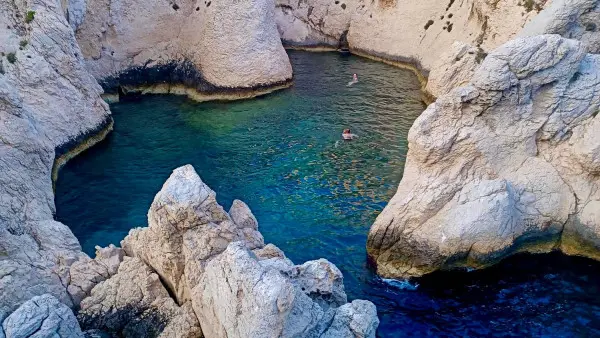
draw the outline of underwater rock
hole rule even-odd
[[[8,317],[4,320],[0,329],[0,336],[8,338],[16,338],[37,337],[82,338],[84,337],[76,318],[70,308],[54,297],[48,294],[34,297],[24,303]]]
[[[370,230],[367,247],[370,258],[377,266],[377,272],[384,277],[402,278],[422,275],[436,270],[460,267],[482,268],[516,252],[546,252],[557,249],[567,253],[599,258],[600,240],[599,186],[600,178],[597,173],[599,141],[594,135],[600,133],[597,115],[600,103],[600,56],[588,54],[582,43],[555,35],[545,35],[513,40],[492,52],[475,72],[469,84],[440,97],[415,122],[409,133],[409,150],[403,178],[395,195],[380,215]]]

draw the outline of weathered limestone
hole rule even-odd
[[[276,13],[275,17],[277,25],[282,41],[285,46],[291,46],[317,48],[337,48],[347,43],[344,38],[350,27],[351,18],[360,1],[354,0],[327,1],[321,0],[293,1],[294,0],[277,0],[276,5]]]
[[[201,330],[189,303],[179,307],[169,295],[156,274],[145,264],[137,258],[125,257],[123,262],[119,267],[118,273],[109,279],[98,284],[92,291],[90,297],[84,299],[81,303],[81,309],[78,314],[78,319],[84,329],[101,329],[125,337],[190,337],[201,337]]]
[[[455,42],[450,50],[444,53],[434,65],[431,71],[428,79],[426,88],[427,92],[435,97],[439,97],[450,92],[453,89],[469,82],[475,71],[487,55],[481,48],[476,47],[460,42]]]
[[[76,43],[72,29],[64,18],[60,3],[53,1],[1,1],[0,6],[0,67],[0,164],[0,321],[19,305],[35,296],[48,293],[70,307],[72,302],[66,290],[69,265],[81,255],[79,243],[67,226],[53,220],[55,210],[51,174],[66,159],[101,139],[112,125],[108,107],[100,98],[101,88],[83,67],[79,48]],[[32,21],[26,22],[25,17],[28,10],[36,11]]]
[[[75,305],[79,304],[83,298],[87,297],[94,286],[116,274],[124,256],[124,250],[117,248],[113,245],[108,246],[110,247],[104,248],[96,247],[96,259],[91,259],[86,255],[82,255],[79,259],[70,266],[69,273],[69,284],[67,289]]]
[[[564,39],[556,35],[545,35],[530,38],[513,40],[491,53],[476,71],[469,84],[441,97],[416,120],[409,134],[409,151],[404,175],[397,192],[371,229],[368,241],[368,253],[377,266],[378,273],[386,277],[406,277],[419,276],[435,270],[457,267],[481,268],[517,251],[546,252],[554,249],[597,258],[600,241],[598,203],[600,199],[597,166],[598,138],[589,136],[599,133],[597,119],[600,101],[600,57],[586,53],[586,47],[577,41]]]
[[[45,294],[41,296],[36,296],[22,304],[20,307],[4,320],[0,329],[0,336],[8,338],[23,338],[27,337],[38,338],[49,337],[72,338],[83,338],[84,336],[80,328],[76,318],[70,308],[49,294]]]
[[[77,39],[82,48],[87,67],[106,89],[115,92],[120,85],[124,90],[184,94],[198,100],[217,98],[236,98],[250,96],[275,89],[291,80],[292,70],[287,55],[282,47],[274,20],[274,0],[224,2],[216,1],[198,2],[189,0],[169,1],[153,0],[142,4],[133,0],[88,0],[85,18],[77,30]]]
[[[247,205],[235,200],[228,214],[217,202],[214,191],[204,184],[192,167],[188,165],[174,171],[155,198],[148,214],[149,228],[135,229],[121,242],[126,254],[135,258],[137,269],[154,270],[160,277],[153,285],[162,281],[183,309],[190,303],[206,337],[319,337],[327,332],[355,332],[357,337],[374,337],[378,321],[374,307],[370,302],[348,308],[346,295],[344,291],[342,274],[333,264],[323,259],[309,262],[296,266],[273,244],[265,245],[256,221]],[[81,304],[80,318],[86,323],[84,327],[105,329],[112,322],[123,323],[124,319],[110,319],[114,306],[99,305],[107,299],[128,299],[114,294],[131,287],[123,284],[143,272],[128,273],[122,262],[117,274],[110,279],[97,285]],[[126,301],[127,304],[140,303],[146,308],[146,304],[159,296],[151,296],[148,301]],[[92,326],[85,317],[105,319],[92,319]],[[125,256],[125,263],[133,260]],[[110,328],[112,332],[123,328]],[[116,308],[126,308],[125,304]]]
[[[566,38],[575,39],[583,42],[586,46],[589,53],[600,53],[600,1],[596,0],[552,0],[549,4],[543,11],[527,24],[519,34],[519,37],[533,36],[544,34],[558,34]]]

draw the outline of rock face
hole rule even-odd
[[[117,313],[131,314],[131,310],[119,311],[114,309],[128,309],[136,303],[140,309],[134,316],[139,317],[157,299],[162,299],[168,294],[159,282],[162,280],[181,309],[192,307],[206,337],[318,337],[350,332],[358,337],[374,337],[378,321],[374,305],[365,301],[349,304],[344,291],[342,274],[334,265],[323,259],[296,266],[273,244],[265,245],[255,219],[247,205],[236,200],[228,213],[217,203],[215,193],[203,183],[192,167],[188,165],[175,170],[156,196],[148,214],[149,227],[134,229],[121,243],[127,255],[135,258],[125,258],[116,275],[96,286],[89,297],[82,301],[80,316],[85,328],[105,329],[114,322],[119,323],[118,327],[108,329],[114,332],[124,332],[122,327],[130,318],[112,318]],[[130,297],[128,289],[141,291]],[[135,280],[139,275],[146,276],[146,281]],[[129,282],[143,286],[130,286]]]
[[[345,37],[350,27],[351,18],[360,1],[354,0],[331,1],[317,0],[296,1],[288,0],[278,0],[276,4],[276,13],[275,17],[278,29],[283,43],[287,46],[312,47],[322,47],[337,48],[341,45],[347,44]]]
[[[84,299],[81,303],[81,309],[77,317],[84,329],[101,329],[123,337],[170,337],[174,338],[183,337],[201,337],[201,330],[189,303],[179,307],[169,295],[157,275],[145,264],[137,258],[126,257],[119,267],[118,273],[109,279],[97,285],[92,291],[90,297]]]
[[[520,37],[532,36],[544,34],[558,34],[564,37],[581,41],[586,45],[588,52],[593,53],[600,53],[600,1],[596,0],[554,0],[549,3],[548,7],[526,25],[523,30],[519,33]]]
[[[244,89],[256,91],[270,90],[288,82],[292,76],[292,70],[287,56],[281,44],[274,20],[274,1],[270,0],[225,2],[219,1],[198,2],[189,0],[168,1],[156,0],[142,3],[134,0],[92,0],[87,3],[86,15],[77,30],[77,37],[90,72],[110,91],[116,91],[119,86],[126,90],[134,88],[147,92],[166,92],[188,95],[198,100],[217,97],[218,93],[225,97],[237,97],[244,94]]]
[[[453,1],[421,0],[398,1],[394,0],[378,0],[374,1],[356,0],[323,1],[319,0],[297,1],[278,0],[277,24],[283,41],[287,45],[317,46],[326,45],[337,47],[341,38],[347,38],[350,47],[354,52],[394,61],[410,62],[426,72],[433,68],[440,57],[457,41],[482,48],[486,51],[490,50],[514,37],[526,23],[534,17],[546,4],[546,0],[525,1],[513,0],[500,1],[480,0]]]
[[[559,249],[567,253],[599,258],[598,251],[600,247],[599,140],[598,117],[600,98],[600,56],[586,53],[586,46],[578,41],[564,39],[557,35],[544,35],[510,41],[490,54],[476,71],[468,84],[441,97],[416,120],[409,134],[409,149],[404,176],[396,194],[378,217],[369,234],[368,254],[377,265],[378,274],[388,277],[407,277],[418,276],[440,269],[459,267],[479,268],[487,266],[510,254],[521,251],[542,252]]]
[[[47,337],[74,338],[83,338],[84,336],[80,328],[75,316],[69,307],[63,304],[54,297],[48,294],[40,296],[36,296],[22,304],[19,308],[3,321],[0,336],[8,338],[15,338],[34,337],[38,338]]]
[[[67,291],[69,265],[81,256],[81,249],[77,240],[66,226],[52,219],[55,211],[51,175],[64,160],[101,139],[112,126],[108,107],[100,98],[101,88],[83,67],[80,50],[76,43],[74,34],[65,17],[60,3],[52,1],[1,1],[0,6],[0,65],[0,139],[0,259],[0,320],[2,320],[20,304],[36,296],[49,293],[68,306],[73,305]],[[27,11],[36,11],[28,21]]]

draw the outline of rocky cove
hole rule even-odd
[[[148,215],[148,228],[136,228],[123,240],[122,247],[99,249],[95,260],[82,253],[77,240],[65,225],[54,220],[55,208],[51,177],[61,162],[101,139],[111,129],[112,119],[97,82],[144,67],[150,72],[175,62],[179,68],[191,63],[196,71],[170,82],[135,84],[133,91],[186,94],[202,93],[204,80],[217,88],[231,88],[214,93],[219,97],[288,84],[293,72],[280,41],[311,40],[313,35],[346,36],[350,50],[393,61],[413,61],[419,69],[430,70],[428,88],[438,99],[416,120],[408,136],[409,148],[405,172],[398,191],[372,226],[367,247],[380,275],[393,278],[419,276],[441,269],[486,267],[517,251],[546,252],[554,250],[597,258],[598,156],[597,128],[598,96],[597,34],[598,8],[596,1],[575,0],[527,3],[470,1],[442,5],[425,1],[401,6],[397,2],[334,3],[349,15],[328,14],[331,4],[286,5],[265,1],[174,3],[101,2],[5,1],[1,4],[2,71],[0,77],[2,132],[0,182],[1,314],[4,337],[82,335],[70,307],[77,309],[80,323],[125,335],[199,336],[201,330],[208,336],[374,336],[378,321],[373,304],[364,300],[347,303],[338,268],[323,260],[294,265],[275,246],[264,244],[251,211],[239,200],[226,213],[191,166],[177,168],[154,200]],[[406,36],[378,34],[389,21],[407,24]],[[433,40],[429,34],[438,17],[450,18]],[[291,15],[292,30],[281,22],[281,14]],[[423,27],[411,20],[429,17]],[[330,17],[340,25],[327,25]]]

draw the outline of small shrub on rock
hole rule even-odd
[[[12,64],[14,64],[16,62],[17,58],[15,53],[12,52],[7,54],[7,60]]]
[[[30,11],[27,12],[25,20],[27,22],[25,23],[29,23],[33,21],[35,16],[35,11],[30,10]]]

